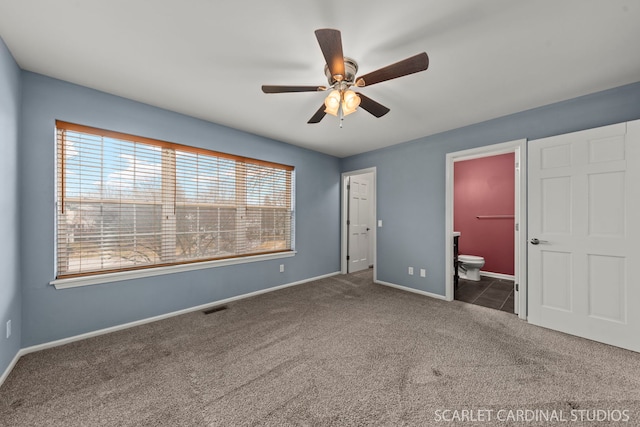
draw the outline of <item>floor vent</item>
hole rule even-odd
[[[226,305],[222,305],[224,306],[219,306],[208,309],[203,311],[204,314],[206,315],[225,310],[228,308]]]

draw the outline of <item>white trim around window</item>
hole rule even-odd
[[[56,289],[63,289],[136,279],[197,270],[234,265],[255,262],[272,260],[292,257],[296,255],[297,251],[284,252],[258,255],[209,261],[194,263],[173,265],[153,268],[108,273],[96,275],[57,279],[50,282]]]
[[[294,255],[294,191],[295,168],[291,166],[70,123],[56,121],[57,134],[56,251],[55,279],[50,283],[59,288],[93,284],[287,257]]]

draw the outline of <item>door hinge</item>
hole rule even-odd
[[[515,225],[515,231],[519,231],[519,225],[517,222]]]
[[[350,220],[347,220],[347,225],[350,225]]]
[[[347,262],[348,261],[350,260],[350,256],[348,254],[346,257]]]
[[[347,190],[350,190],[350,185],[351,184],[347,185]]]
[[[515,289],[518,293],[519,289],[519,285],[517,282],[515,285]]]

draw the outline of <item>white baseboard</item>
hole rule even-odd
[[[408,287],[387,282],[378,280],[375,280],[374,283],[406,291],[429,297],[442,300],[446,300],[445,296],[428,292]]]
[[[21,348],[16,354],[5,370],[0,378],[0,386],[3,386],[2,385],[9,375],[17,363],[20,358],[21,357],[25,354]]]
[[[514,275],[510,275],[499,273],[488,272],[484,271],[480,271],[480,275],[483,276],[501,279],[514,281],[515,280],[515,276]]]
[[[236,296],[164,314],[123,324],[94,331],[28,347],[20,349],[14,358],[0,378],[0,387],[19,359],[21,357],[27,354],[59,346],[86,339],[130,328],[176,316],[217,306],[275,291],[286,288],[334,276],[340,274],[340,271],[327,274],[273,287]]]

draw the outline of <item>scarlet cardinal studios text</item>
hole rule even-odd
[[[458,409],[454,410],[446,409],[435,411],[435,421],[440,422],[536,422],[544,421],[551,422],[601,422],[605,421],[612,422],[630,422],[630,417],[629,410],[625,409],[573,409],[569,411],[559,410],[523,409]]]

